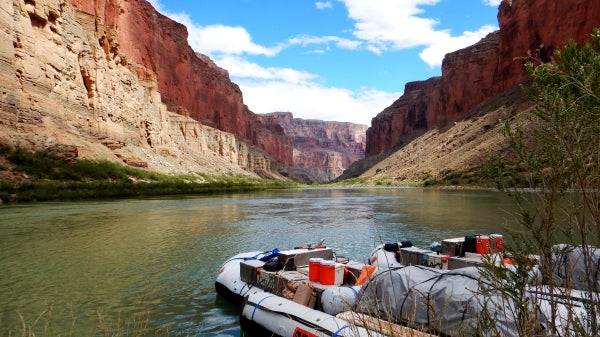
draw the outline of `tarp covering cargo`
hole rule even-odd
[[[561,244],[553,247],[554,262],[554,272],[553,276],[554,280],[558,286],[563,286],[578,290],[593,291],[597,292],[600,291],[600,249],[589,245],[579,246]]]
[[[407,267],[382,270],[373,275],[372,279],[362,287],[356,306],[357,311],[394,322],[420,328],[425,328],[449,336],[457,336],[474,335],[479,316],[486,310],[490,313],[495,326],[487,326],[490,335],[515,336],[520,335],[512,313],[516,312],[512,304],[497,296],[484,295],[478,295],[480,271],[474,267],[451,270],[444,270],[428,268],[420,266],[407,266]],[[487,332],[479,329],[479,333],[486,336]]]

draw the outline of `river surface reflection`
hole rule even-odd
[[[83,202],[0,205],[0,336],[22,335],[23,325],[32,329],[36,336],[100,336],[109,330],[116,335],[130,335],[140,325],[147,325],[152,331],[149,336],[241,336],[237,317],[239,310],[217,297],[214,291],[214,280],[221,263],[238,252],[277,248],[286,249],[296,245],[315,243],[322,239],[340,255],[364,262],[376,243],[410,240],[417,246],[428,247],[433,241],[477,233],[503,233],[505,226],[515,226],[513,205],[503,193],[488,191],[459,191],[395,188],[318,188],[268,191],[240,194]]]

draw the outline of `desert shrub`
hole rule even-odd
[[[522,335],[529,336],[537,334],[540,328],[531,295],[536,292],[554,294],[547,307],[546,332],[550,335],[588,336],[600,334],[598,318],[600,314],[600,300],[598,292],[598,256],[600,240],[600,30],[596,29],[587,44],[580,46],[572,42],[556,52],[554,62],[544,63],[533,60],[525,65],[533,81],[526,91],[536,106],[526,118],[526,127],[505,123],[504,132],[512,153],[498,165],[498,184],[509,193],[519,207],[519,229],[509,232],[512,241],[504,247],[517,264],[509,269],[491,262],[487,264],[488,279],[496,280],[490,290],[499,291],[507,298],[518,304],[518,310],[511,314],[518,316]],[[583,275],[572,276],[573,266],[565,262],[564,256],[574,251],[581,251],[580,258],[585,267]],[[578,295],[583,301],[575,301],[571,295],[579,282],[586,285],[586,291]],[[493,317],[482,317],[481,327],[485,327],[493,321]],[[577,303],[583,303],[584,312],[575,310]],[[561,268],[565,269],[563,278],[555,277]],[[558,317],[564,319],[556,324]]]

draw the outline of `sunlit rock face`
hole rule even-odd
[[[436,124],[440,118],[443,118],[443,112],[442,108],[443,104],[442,77],[435,77],[424,81],[410,82],[406,84],[403,95],[374,118],[372,119],[371,126],[367,131],[366,146],[366,156],[384,153],[410,140],[426,130],[431,126]]]
[[[211,127],[219,123],[209,121],[202,123],[198,116],[203,109],[191,110],[183,104],[195,94],[211,97],[191,108],[203,106],[207,110],[219,110],[225,115],[232,111],[242,111],[241,117],[230,116],[241,126],[254,117],[242,103],[239,88],[228,80],[226,72],[184,46],[185,29],[155,12],[145,1],[72,1],[81,11],[65,0],[13,0],[0,2],[0,141],[32,149],[60,149],[70,161],[79,158],[103,158],[164,172],[191,172],[249,174],[277,177],[271,170],[275,159],[238,135]],[[183,48],[171,66],[175,68],[187,66],[168,79],[159,77],[166,71],[156,65],[166,66],[168,55],[152,49],[153,39],[146,39],[138,28],[144,26],[146,35],[165,36],[164,42],[174,48],[176,43]],[[189,83],[198,85],[191,91],[185,91]],[[178,97],[175,85],[180,86],[182,94]],[[272,138],[285,138],[282,132]],[[246,131],[253,137],[256,130]],[[289,158],[293,154],[290,141]]]
[[[306,182],[317,182],[321,183],[328,182],[336,178],[353,163],[364,158],[367,126],[352,123],[302,119],[293,117],[292,113],[286,112],[278,112],[262,116],[265,124],[279,125],[292,140],[294,149],[293,166],[298,170],[305,172]]]
[[[579,43],[586,42],[594,27],[600,27],[600,0],[577,0],[565,1],[543,0],[504,0],[499,7],[498,18],[500,30],[487,36],[475,45],[447,54],[443,60],[441,77],[407,84],[403,96],[375,117],[367,133],[366,155],[371,156],[385,153],[408,142],[427,130],[466,117],[474,107],[495,95],[523,83],[528,79],[523,63],[531,56],[546,62],[551,59],[552,51],[563,46],[571,39]]]
[[[237,84],[231,82],[227,71],[217,66],[207,56],[195,53],[188,44],[188,32],[184,26],[159,13],[146,0],[69,0],[76,8],[97,18],[99,22],[114,29],[119,41],[119,50],[130,62],[135,63],[155,73],[162,99],[170,111],[185,115],[206,125],[234,134],[240,139],[257,145],[282,163],[291,164],[293,150],[290,142],[284,135],[262,127],[255,114],[244,105],[241,91]]]

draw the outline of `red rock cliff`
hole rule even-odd
[[[5,146],[16,146],[29,150],[49,151],[70,161],[81,159],[103,159],[170,174],[204,173],[218,175],[232,174],[253,175],[282,180],[286,168],[260,149],[230,133],[210,127],[190,118],[185,107],[175,109],[179,114],[168,110],[159,92],[156,73],[151,69],[121,54],[118,31],[113,27],[105,26],[97,16],[76,9],[64,0],[0,1],[0,142]],[[121,13],[121,8],[111,5],[88,9],[91,13],[103,13],[101,17],[112,17],[108,13]],[[203,62],[216,75],[224,72],[205,59],[190,52],[190,56]],[[0,168],[0,175],[19,180],[27,177],[12,176],[9,168]],[[279,130],[268,135],[283,135],[283,131]],[[81,5],[99,4],[87,1]],[[291,159],[291,140],[289,146]]]
[[[442,102],[441,77],[437,77],[424,81],[414,82],[410,82],[406,84],[403,95],[390,106],[382,111],[379,115],[372,119],[372,126],[367,130],[366,137],[366,155],[369,156],[386,152],[423,132],[428,129],[430,125],[435,125],[440,116]]]
[[[524,82],[527,76],[523,64],[523,58],[529,55],[538,55],[544,62],[550,59],[552,51],[563,46],[571,39],[580,43],[586,41],[593,28],[600,26],[600,0],[573,0],[567,1],[545,0],[504,0],[499,7],[498,19],[500,28],[498,32],[489,35],[474,45],[446,55],[443,61],[441,78],[436,78],[421,82],[407,83],[404,95],[372,120],[372,125],[367,132],[366,156],[370,156],[384,153],[409,141],[426,130],[444,122],[454,121],[467,115],[472,108],[495,95]]]
[[[194,53],[187,41],[188,35],[186,27],[158,13],[146,0],[70,0],[73,6],[84,12],[95,16],[101,23],[114,28],[118,34],[119,52],[126,56],[128,60],[153,71],[156,75],[161,96],[171,111],[186,115],[203,123],[234,134],[259,146],[278,160],[291,165],[293,152],[291,143],[280,130],[261,129],[261,125],[256,116],[244,105],[241,91],[237,85],[230,81],[227,71],[216,66],[208,57]]]

